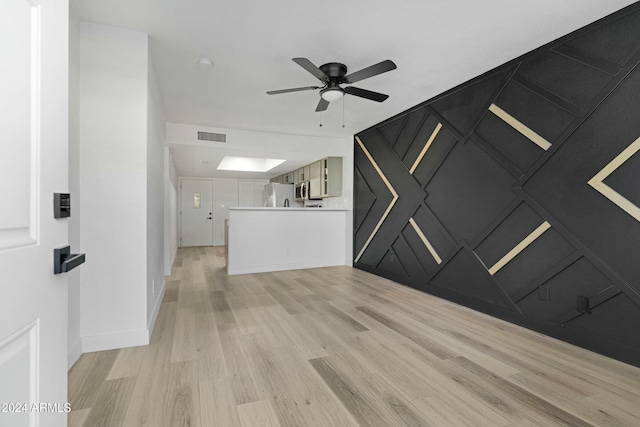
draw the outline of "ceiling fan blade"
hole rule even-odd
[[[393,70],[397,68],[396,64],[390,60],[386,60],[379,63],[355,72],[350,74],[345,77],[347,83],[354,83],[374,76],[380,74]]]
[[[366,90],[355,87],[345,87],[344,89],[345,93],[356,96],[379,102],[385,101],[389,96],[381,93]]]
[[[314,86],[310,86],[308,87],[303,87],[287,89],[279,90],[269,91],[266,93],[270,95],[277,94],[293,92],[318,89],[321,87]]]
[[[317,112],[324,111],[328,108],[329,104],[329,102],[325,100],[325,99],[321,97],[319,102],[315,111]]]
[[[329,80],[329,76],[328,76],[316,66],[307,58],[293,58],[292,60],[317,78],[321,80],[321,81],[325,81]]]

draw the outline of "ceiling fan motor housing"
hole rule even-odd
[[[345,76],[347,75],[347,66],[343,64],[339,63],[326,63],[318,68],[327,75],[331,80],[337,83],[342,83],[346,82]]]

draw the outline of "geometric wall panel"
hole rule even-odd
[[[410,276],[402,263],[411,261],[409,260],[400,261],[398,256],[393,249],[389,249],[376,267],[381,270],[386,271],[392,274],[400,277],[404,276],[409,278]]]
[[[528,316],[542,320],[551,322],[568,312],[574,313],[574,318],[579,315],[576,309],[576,295],[582,295],[590,298],[612,286],[612,283],[585,258],[581,258],[539,286],[548,289],[549,301],[544,301],[540,299],[538,287],[517,303],[518,307]]]
[[[634,215],[638,206],[621,195],[637,191],[638,176],[627,176],[629,183],[610,182],[605,180],[610,172],[636,164],[633,153],[638,146],[637,140],[640,135],[640,122],[636,113],[640,108],[640,69],[636,69],[627,75],[620,76],[622,80],[618,86],[566,141],[561,149],[546,161],[521,188],[560,223],[581,243],[621,278],[623,282],[621,290],[627,290],[631,299],[640,305],[640,270],[637,266],[637,248],[640,241],[640,223]],[[607,192],[607,181],[611,186]]]
[[[640,72],[640,2],[604,19],[510,62],[356,135],[354,161],[354,266],[456,302],[640,366],[640,274],[638,250],[640,242]]]
[[[568,57],[552,51],[546,51],[523,62],[517,73],[520,77],[545,89],[557,95],[571,104],[584,109],[594,97],[600,93],[613,78],[613,76]]]
[[[425,255],[422,253],[416,253],[401,234],[396,240],[392,246],[392,249],[397,256],[399,261],[401,262],[408,278],[415,281],[420,281],[424,282],[428,277],[428,276],[421,264],[419,258]]]
[[[499,282],[510,296],[514,296],[520,291],[529,283],[539,277],[569,255],[576,250],[553,228],[549,228],[527,246],[493,276]]]
[[[415,233],[420,237],[431,256],[438,264],[442,264],[442,259],[447,257],[457,246],[455,241],[438,220],[431,210],[425,205],[421,205],[413,215],[410,222]]]
[[[587,183],[637,220],[640,221],[640,193],[638,183],[634,180],[638,175],[638,156],[635,155],[640,149],[640,137],[628,147],[608,164]],[[631,162],[627,162],[635,156],[634,168],[628,167]],[[616,191],[620,187],[625,188],[624,194],[621,194],[620,190]],[[613,179],[603,182],[613,174]],[[619,170],[623,170],[620,174],[615,174]],[[626,198],[625,194],[629,194]]]
[[[417,261],[427,276],[427,278],[434,274],[439,268],[440,263],[438,261],[429,251],[425,246],[420,236],[416,231],[414,227],[410,223],[402,230],[401,234],[404,240],[411,249]]]
[[[551,143],[538,134],[523,123],[494,103],[489,106],[489,110],[532,142],[539,146],[541,148],[546,151],[551,147]]]
[[[428,194],[427,204],[449,232],[458,242],[465,240],[470,241],[482,232],[498,214],[517,198],[512,189],[517,180],[508,171],[500,167],[494,159],[473,142],[463,144],[457,143],[442,165],[425,188]]]
[[[430,118],[428,112],[424,109],[419,109],[404,117],[404,121],[400,131],[395,141],[391,141],[394,151],[398,157],[404,160],[407,155],[407,151],[413,147],[414,141],[421,141],[426,140],[427,136],[437,124],[437,119],[433,117]],[[408,155],[407,161],[411,161],[414,156]],[[403,118],[398,118],[399,122]]]
[[[640,151],[635,151],[638,147],[638,143],[634,142],[631,147],[634,149],[635,153],[630,156],[617,168],[608,176],[604,179],[604,183],[622,196],[636,206],[640,206],[640,189],[635,180],[640,173]]]
[[[600,59],[616,65],[622,67],[626,65],[640,49],[640,47],[637,42],[640,38],[640,12],[635,12],[616,20],[615,21],[578,36],[567,42],[566,45],[582,52],[592,57]]]
[[[520,203],[508,216],[504,218],[498,226],[481,242],[477,246],[474,250],[487,267],[495,266],[504,256],[521,242],[544,221],[541,216],[525,203]]]
[[[495,104],[504,110],[545,139],[551,143],[558,138],[571,122],[575,120],[575,116],[542,95],[535,92],[535,88],[525,86],[525,82],[511,80],[496,99]]]
[[[450,127],[462,135],[466,135],[473,125],[486,110],[488,108],[487,101],[493,97],[499,91],[513,71],[513,69],[509,68],[490,73],[479,81],[462,87],[455,93],[450,96],[443,97],[434,101],[430,105],[443,119]]]
[[[472,254],[470,250],[462,248],[455,255],[438,273],[431,281],[432,285],[497,306],[508,309],[512,309],[512,306],[499,287],[487,272]]]
[[[528,138],[495,114],[490,113],[485,115],[479,125],[474,131],[474,140],[488,144],[517,169],[516,177],[519,178],[535,164],[544,154],[546,150],[535,144]]]
[[[593,309],[591,314],[580,316],[564,325],[566,328],[596,335],[604,336],[613,341],[636,348],[640,346],[640,311],[637,310],[637,306],[624,294],[619,294],[605,303]]]
[[[359,170],[356,170],[354,174],[354,187],[359,196],[357,201],[357,205],[354,206],[354,230],[358,230],[369,213],[377,198],[371,189]]]
[[[425,186],[430,180],[433,175],[437,172],[438,168],[446,156],[451,150],[456,142],[456,138],[444,127],[440,128],[431,143],[427,146],[424,142],[429,142],[431,136],[438,126],[436,124],[433,128],[433,132],[418,140],[423,142],[422,146],[418,143],[413,144],[411,149],[407,154],[405,162],[407,169],[414,168],[415,162],[426,146],[427,150],[415,168],[413,174],[414,178],[418,181],[421,186]],[[430,123],[429,129],[432,128]]]

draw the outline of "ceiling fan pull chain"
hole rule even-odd
[[[342,100],[343,107],[342,122],[342,128],[345,128],[345,97],[343,97]]]

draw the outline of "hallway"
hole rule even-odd
[[[150,346],[83,354],[69,373],[69,401],[72,406],[68,426],[278,426],[391,426],[624,425],[640,425],[640,369],[616,361],[471,310],[356,269],[340,267],[234,276],[229,277],[224,270],[223,247],[179,248],[172,275],[166,278],[167,287]]]

